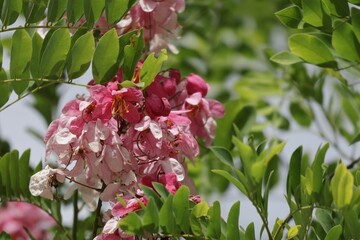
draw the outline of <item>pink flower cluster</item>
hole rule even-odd
[[[177,51],[176,47],[169,43],[169,39],[175,39],[177,36],[176,32],[179,27],[177,20],[177,14],[185,10],[185,0],[141,0],[133,7],[125,18],[121,20],[117,26],[120,33],[128,32],[128,31],[136,29],[143,29],[145,41],[149,43],[150,48],[149,52],[157,52],[164,48],[169,48],[173,53]]]
[[[51,239],[48,233],[50,228],[55,225],[55,221],[49,215],[39,208],[29,203],[23,202],[7,202],[5,206],[0,208],[0,233],[4,232],[10,235],[12,239],[21,240],[30,239],[29,235],[26,233],[25,228],[28,230],[35,239]]]
[[[143,90],[138,78],[133,78],[133,87],[122,87],[123,80],[121,68],[116,77],[105,85],[99,85],[92,82],[89,88],[90,97],[79,97],[67,103],[62,110],[60,118],[53,121],[50,125],[44,139],[46,144],[46,158],[56,155],[60,167],[56,169],[48,167],[32,176],[30,182],[30,190],[33,195],[40,195],[49,199],[53,198],[53,190],[57,182],[64,182],[66,178],[73,184],[64,195],[64,198],[70,198],[74,189],[78,189],[82,197],[89,207],[94,210],[99,196],[102,201],[115,202],[118,195],[126,199],[129,206],[121,207],[119,203],[114,205],[113,216],[120,218],[129,212],[137,209],[139,199],[146,205],[147,200],[140,190],[139,184],[144,184],[150,186],[153,181],[163,183],[170,193],[175,193],[182,182],[186,184],[190,182],[186,173],[185,158],[192,160],[200,153],[196,137],[203,139],[205,145],[209,145],[214,137],[216,126],[215,118],[223,117],[224,107],[218,101],[206,98],[209,86],[199,75],[191,74],[182,80],[179,70],[171,69],[159,73],[151,84]],[[143,64],[139,63],[134,76],[138,76]],[[128,192],[137,193],[140,198],[133,198]]]

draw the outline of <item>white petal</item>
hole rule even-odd
[[[162,130],[158,124],[154,121],[151,121],[150,124],[150,129],[153,135],[156,139],[161,139],[162,137]]]

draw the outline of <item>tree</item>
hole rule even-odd
[[[9,149],[2,139],[0,150],[4,149],[0,161],[0,199],[7,209],[13,207],[14,201],[29,202],[45,210],[54,221],[53,238],[82,239],[95,238],[198,239],[255,239],[262,236],[271,239],[358,239],[359,201],[359,159],[355,150],[359,139],[359,97],[356,78],[359,74],[360,46],[357,1],[338,1],[316,0],[259,2],[251,1],[186,1],[176,0],[155,1],[109,0],[67,1],[45,0],[37,1],[3,0],[1,14],[2,27],[0,34],[11,32],[10,46],[3,40],[1,49],[10,53],[10,67],[0,72],[0,111],[5,113],[11,93],[19,95],[16,102],[29,95],[35,97],[34,106],[50,126],[44,139],[48,159],[55,152],[57,166],[29,166],[30,149],[20,156],[18,151]],[[216,190],[225,192],[230,183],[255,206],[262,222],[262,230],[256,231],[253,223],[243,227],[239,226],[240,202],[235,202],[226,219],[222,219],[220,202],[208,203],[199,196]],[[314,133],[324,140],[314,157],[308,155],[301,145],[287,158],[283,153],[286,143],[286,134],[297,129]],[[90,68],[94,80],[83,86],[89,90],[89,96],[81,96],[65,105],[61,115],[53,117],[53,111],[58,105],[57,87],[62,84],[80,85],[77,81]],[[284,195],[290,211],[287,217],[276,219],[273,227],[269,218],[269,194],[281,179],[281,169],[287,172]],[[61,209],[73,203],[73,226],[62,226]],[[35,227],[20,221],[17,233],[36,239]],[[292,33],[288,38],[288,50],[275,51],[285,46],[271,45],[272,39],[281,40],[288,32]],[[5,217],[0,227],[4,239],[16,236],[7,230]],[[92,210],[84,220],[79,220],[82,203]],[[183,36],[179,45],[170,41],[179,30]],[[103,202],[111,202],[111,213],[104,213]],[[333,156],[326,154],[329,148],[337,153]],[[213,88],[211,92],[204,79],[208,80]],[[291,30],[279,27],[280,22]],[[1,210],[10,216],[11,211]],[[177,23],[178,14],[182,28]],[[104,223],[102,216],[109,217]]]

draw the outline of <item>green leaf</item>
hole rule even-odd
[[[145,60],[143,64],[141,69],[140,76],[141,82],[145,82],[144,88],[145,88],[151,84],[154,80],[157,74],[160,72],[163,62],[167,60],[168,58],[167,54],[165,49],[163,49],[160,54],[156,57],[155,58],[155,53],[150,54]]]
[[[327,151],[329,147],[329,145],[328,143],[323,146],[324,147],[319,148],[316,154],[315,159],[313,162],[312,166],[313,174],[314,172],[313,181],[313,188],[314,192],[319,193],[323,187],[323,177],[324,173],[323,166],[325,160],[325,156]]]
[[[13,35],[12,40],[12,44],[10,60],[10,77],[13,79],[18,79],[22,77],[24,73],[28,68],[32,55],[32,40],[26,30],[22,29],[17,29]],[[20,82],[13,83],[13,87],[16,93],[19,95],[25,91],[29,84],[29,81],[18,81]]]
[[[301,227],[300,225],[296,225],[292,227],[288,230],[287,237],[287,239],[292,239],[296,237],[298,235],[299,231],[299,230]]]
[[[276,63],[284,65],[291,65],[296,63],[303,62],[303,60],[297,56],[287,51],[282,51],[278,53],[277,53],[270,58],[270,60]]]
[[[92,32],[89,32],[79,38],[78,39],[75,43],[70,52],[67,68],[68,74],[69,79],[72,79],[77,78],[81,76],[85,73],[89,66],[95,50],[95,43],[94,38]]]
[[[251,222],[247,227],[245,231],[245,239],[248,240],[256,240],[255,235],[255,227],[253,222]]]
[[[238,200],[237,202],[233,204],[229,212],[229,214],[227,220],[226,233],[227,231],[226,239],[229,240],[240,239],[239,226],[239,217],[240,207],[240,203]]]
[[[147,204],[144,214],[143,219],[143,228],[147,231],[151,232],[152,233],[157,233],[159,230],[159,211],[155,203],[155,201],[153,197],[150,197]]]
[[[47,78],[53,78],[57,79],[62,75],[63,69],[67,55],[69,51],[71,41],[69,31],[68,29],[58,29],[53,33],[48,42],[44,50],[43,54],[41,58],[40,66],[41,66],[40,72],[42,77]]]
[[[311,110],[305,105],[300,102],[293,102],[295,101],[291,102],[289,106],[290,110],[290,112],[298,124],[305,127],[309,127],[311,125],[313,118]]]
[[[302,0],[303,14],[303,21],[304,21],[315,27],[319,27],[323,26],[323,20],[324,14],[322,8],[321,0]]]
[[[130,44],[129,44],[124,47],[124,51],[125,57],[124,55],[123,72],[123,76],[124,80],[132,80],[137,64],[141,57],[144,46],[144,40],[142,32],[139,33],[141,34],[135,34],[131,35],[130,39]]]
[[[134,30],[134,31],[129,32],[121,35],[119,38],[119,51],[118,62],[120,65],[121,66],[123,65],[125,57],[125,47],[130,44],[131,44],[131,40],[133,35],[137,36],[136,35],[138,34],[138,30]]]
[[[19,160],[18,168],[19,176],[19,182],[20,186],[21,194],[26,197],[30,197],[29,185],[30,175],[29,171],[30,153],[30,149],[29,149],[25,151],[24,151]]]
[[[152,182],[152,184],[157,193],[161,196],[162,200],[168,199],[167,198],[169,195],[169,193],[163,184],[156,182]]]
[[[143,234],[142,223],[140,218],[136,213],[132,212],[130,212],[126,217],[120,220],[118,224],[120,228],[124,230],[126,232],[141,235]]]
[[[329,49],[324,42],[317,37],[316,36],[304,33],[301,33],[292,35],[289,39],[289,47],[292,52],[306,61],[313,64],[323,67],[336,68],[337,64],[334,59],[334,58]]]
[[[266,168],[267,166],[266,162],[262,161],[256,161],[251,167],[251,175],[256,183],[260,183],[265,173]]]
[[[142,190],[148,198],[151,197],[154,199],[157,206],[159,209],[162,205],[162,201],[159,196],[152,188],[142,185],[141,188]]]
[[[355,8],[351,8],[351,21],[354,33],[356,36],[358,41],[360,41],[360,9]]]
[[[331,0],[322,0],[329,13],[329,14],[334,15],[340,17],[348,17],[350,13],[349,8],[348,2],[345,0],[335,0],[337,1]]]
[[[8,163],[10,180],[12,192],[13,196],[18,197],[20,194],[19,172],[19,152],[16,150],[15,150],[11,152],[11,156]]]
[[[336,168],[334,176],[330,184],[330,190],[331,190],[334,202],[337,208],[343,208],[347,206],[351,203],[353,192],[353,186],[354,180],[353,176],[343,163],[339,163]]]
[[[7,26],[13,24],[17,19],[22,9],[22,0],[4,0],[2,7],[1,17],[2,23],[3,26]]]
[[[84,12],[84,0],[68,0],[67,7],[67,12],[66,10],[67,17],[67,21],[71,23],[74,23],[78,21],[83,14]]]
[[[127,12],[136,1],[134,0],[105,0],[105,9],[107,21],[108,22],[112,24],[114,24],[121,20],[121,19]]]
[[[48,0],[41,0],[37,1],[28,1],[30,2],[24,1],[23,4],[23,9],[26,21],[26,23],[36,23],[44,19],[45,17],[45,12],[48,2]]]
[[[95,50],[92,66],[92,71],[95,81],[97,84],[101,83],[105,83],[111,80],[115,76],[118,71],[118,67],[117,62],[119,51],[119,46],[117,34],[115,29],[112,29],[103,35],[101,38]]]
[[[95,22],[97,22],[101,15],[104,9],[105,5],[105,0],[85,0],[84,3],[84,13],[88,26],[92,27]]]
[[[2,68],[3,60],[3,46],[1,40],[0,42],[0,70]]]
[[[234,127],[235,125],[238,129],[240,133],[240,136],[246,136],[251,130],[256,121],[256,115],[257,117],[256,109],[254,106],[248,105],[242,108],[236,116],[234,120]]]
[[[327,234],[324,240],[336,240],[340,239],[340,238],[342,231],[342,226],[340,225],[336,225],[332,227]]]
[[[302,19],[302,14],[300,9],[296,6],[290,6],[275,13],[276,17],[280,20],[281,23],[290,28],[297,28]]]
[[[247,196],[247,190],[244,184],[234,177],[231,174],[224,170],[217,169],[213,169],[212,172],[219,175],[223,177],[233,184],[236,187],[245,195]]]
[[[220,203],[217,201],[215,201],[209,211],[210,222],[207,229],[207,235],[212,238],[215,239],[220,239],[221,235],[221,212]]]
[[[326,233],[327,232],[328,232],[334,224],[334,221],[332,215],[331,217],[331,213],[329,210],[321,209],[317,209],[315,213],[315,214],[317,220],[320,224]]]
[[[35,32],[32,39],[32,49],[33,49],[32,53],[32,57],[30,63],[30,71],[33,78],[39,78],[41,77],[40,72],[41,51],[43,42],[43,40],[40,35],[36,32]]]
[[[183,185],[176,192],[173,199],[173,207],[176,223],[181,229],[181,230],[185,232],[189,232],[189,214],[190,216],[189,207],[189,195],[190,193],[189,188]]]
[[[67,0],[50,0],[49,3],[47,13],[47,18],[49,22],[53,23],[58,21],[63,15],[65,11],[67,4]]]
[[[5,70],[2,68],[1,67],[0,74],[0,108],[6,104],[10,97],[12,89],[11,90],[10,85],[9,83],[5,83],[2,81],[7,79],[7,76]]]
[[[288,197],[290,197],[289,194],[290,192],[294,195],[296,202],[300,202],[300,195],[299,197],[300,185],[301,166],[302,154],[302,146],[299,146],[293,153],[290,159],[290,162],[289,169],[287,177],[287,185]]]
[[[2,197],[1,196],[2,200],[4,197],[10,198],[12,194],[11,189],[11,181],[9,169],[9,163],[11,160],[11,153],[6,153],[5,155],[0,158],[0,174],[1,180],[3,187],[1,188],[6,190],[0,193]]]
[[[217,146],[214,146],[210,148],[211,150],[220,161],[226,165],[230,167],[233,167],[233,161],[231,153],[226,148]]]
[[[159,224],[162,229],[165,233],[174,233],[175,225],[175,218],[173,212],[173,195],[169,195],[167,199],[165,200],[164,204],[161,208],[159,214]]]
[[[205,201],[201,201],[200,203],[196,204],[192,210],[191,215],[197,218],[203,217],[207,216],[207,215],[209,208],[208,203]]]
[[[332,35],[332,44],[338,55],[343,58],[350,61],[359,61],[360,59],[360,46],[356,37],[352,29],[352,25],[348,23],[344,22],[337,22],[335,29]]]

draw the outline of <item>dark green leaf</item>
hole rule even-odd
[[[173,233],[175,228],[175,218],[173,212],[173,195],[169,195],[167,199],[165,200],[164,204],[161,208],[159,214],[159,224],[162,229],[165,233]]]
[[[185,232],[189,232],[189,214],[190,216],[189,207],[189,195],[190,193],[189,188],[183,185],[176,192],[173,199],[173,206],[176,223],[181,229],[181,230]]]
[[[145,230],[150,232],[152,233],[156,233],[158,232],[159,222],[159,211],[156,205],[153,197],[150,197],[147,204],[144,214],[143,219],[143,226]]]
[[[159,209],[162,205],[162,201],[159,196],[153,189],[143,185],[144,186],[141,186],[142,191],[144,191],[145,195],[148,197],[152,197],[154,199],[157,206]]]
[[[210,222],[208,226],[207,231],[208,236],[214,239],[220,239],[221,235],[221,212],[220,203],[217,201],[215,201],[209,211]]]
[[[311,110],[304,105],[300,102],[291,102],[289,107],[290,109],[290,111],[293,117],[299,125],[303,126],[308,127],[311,125],[313,117],[312,114]]]
[[[65,62],[70,46],[70,40],[71,42],[69,31],[68,29],[58,29],[53,33],[46,46],[42,56],[40,64],[41,66],[40,72],[42,77],[47,78],[58,78],[62,75],[63,69]]]
[[[32,57],[30,63],[30,71],[33,78],[39,78],[41,77],[40,72],[40,68],[41,52],[43,41],[43,40],[40,35],[36,32],[37,33],[34,33],[32,40],[32,49],[33,49],[32,53]]]
[[[217,158],[223,163],[231,167],[233,167],[233,161],[231,153],[225,148],[217,146],[215,146],[210,148]]]
[[[211,171],[213,172],[221,176],[222,176],[230,182],[236,187],[245,195],[247,196],[247,192],[246,188],[243,183],[242,183],[237,179],[231,175],[231,174],[226,171],[218,169],[215,169]]]
[[[5,71],[2,67],[1,69],[0,74],[0,108],[4,105],[5,105],[8,100],[9,100],[12,89],[10,87],[10,83],[3,83],[2,81],[7,79],[7,76]]]
[[[95,50],[92,66],[92,72],[96,83],[105,83],[111,80],[115,76],[118,71],[118,64],[117,66],[119,51],[119,46],[117,34],[115,30],[116,29],[112,29],[103,35],[101,38]]]
[[[359,61],[360,59],[360,46],[356,37],[352,29],[352,25],[348,23],[341,22],[337,22],[337,24],[334,31],[332,35],[332,44],[338,55],[343,58],[350,61]]]
[[[130,44],[129,44],[124,47],[124,51],[125,57],[124,55],[123,72],[123,76],[124,80],[132,80],[136,66],[142,55],[142,53],[144,46],[144,41],[143,36],[141,31],[140,34],[133,34],[130,38]],[[120,41],[119,39],[119,43],[120,45]]]
[[[9,172],[11,187],[13,196],[18,197],[19,197],[20,193],[19,173],[19,152],[16,150],[15,150],[11,152],[11,156],[8,164]]]
[[[292,35],[289,39],[289,47],[292,52],[308,62],[319,66],[324,67],[336,68],[337,64],[334,59],[334,58],[329,49],[324,42],[317,37],[316,36],[304,33],[301,33]]]
[[[105,8],[107,21],[111,24],[114,23],[116,23],[121,20],[121,19],[125,14],[131,7],[136,1],[134,0],[105,0]]]
[[[290,6],[290,7],[283,9],[275,13],[275,14],[282,24],[283,24],[288,27],[293,28],[297,28],[302,19],[302,14],[300,10],[297,6]]]
[[[19,160],[19,182],[20,186],[21,194],[26,197],[30,197],[29,184],[30,175],[29,170],[30,150],[31,149],[28,149],[22,154]]]
[[[317,152],[314,160],[312,165],[312,169],[314,174],[313,179],[313,188],[314,192],[319,193],[320,191],[323,187],[323,173],[324,175],[323,165],[325,160],[325,156],[327,151],[329,147],[329,145],[328,143],[323,146],[324,147],[319,148]]]
[[[256,121],[256,115],[257,115],[255,107],[250,105],[248,106],[244,106],[236,116],[234,120],[234,125],[237,127],[240,132],[241,136],[244,136],[248,134]]]
[[[77,22],[84,13],[84,1],[87,1],[85,0],[68,0],[67,7],[67,12],[66,10],[67,17],[67,21],[73,23]]]
[[[161,196],[162,200],[165,200],[169,195],[169,193],[163,184],[156,182],[154,182],[152,183],[154,188],[159,195]]]
[[[24,74],[24,73],[28,68],[32,55],[32,40],[26,30],[22,29],[17,29],[13,35],[12,40],[12,44],[10,62],[10,77],[13,79],[20,79]],[[19,95],[25,91],[29,84],[29,81],[18,81],[20,82],[13,83],[13,87],[16,93]]]
[[[5,155],[0,158],[0,174],[1,180],[3,187],[2,186],[3,191],[4,189],[6,190],[0,193],[2,198],[5,197],[10,198],[12,194],[11,189],[10,177],[9,168],[9,163],[11,160],[11,153],[6,153]]]
[[[93,26],[94,23],[98,21],[104,9],[105,5],[105,0],[85,0],[84,3],[84,13],[87,23],[90,27]]]
[[[237,202],[233,204],[229,212],[228,218],[227,221],[227,234],[226,239],[229,240],[240,239],[239,226],[239,217],[240,207],[240,203],[238,200]]]
[[[49,2],[47,14],[47,18],[49,22],[53,23],[58,21],[63,15],[65,11],[67,4],[67,0],[50,0]]]
[[[317,220],[320,224],[326,233],[327,232],[328,232],[334,224],[334,221],[332,215],[331,217],[331,213],[329,210],[321,209],[317,209],[315,213],[315,214]]]
[[[353,29],[353,31],[356,36],[358,41],[360,41],[360,10],[356,8],[351,8],[351,21]]]
[[[321,0],[302,0],[303,14],[303,21],[304,21],[315,27],[319,27],[323,26],[323,20],[324,14],[322,8]]]
[[[290,197],[289,194],[292,193],[295,197],[295,199],[298,203],[300,200],[299,194],[300,188],[300,180],[301,172],[302,152],[302,146],[299,146],[293,153],[290,159],[290,163],[289,168],[287,179],[287,185],[288,197]]]
[[[349,16],[350,13],[348,3],[346,0],[335,0],[337,1],[331,0],[322,0],[322,1],[330,14],[333,15],[340,17],[345,17]]]
[[[21,11],[22,7],[22,0],[4,0],[2,8],[1,16],[2,24],[3,26],[7,26],[13,24],[17,19]]]
[[[24,6],[23,6],[25,18],[27,23],[36,23],[44,19],[45,17],[45,10],[48,4],[48,1],[50,0],[41,0],[37,1],[28,1],[30,2],[25,1],[23,2]]]
[[[70,52],[67,68],[68,74],[69,79],[72,79],[80,77],[81,75],[85,73],[89,66],[95,50],[95,43],[94,38],[92,32],[88,32],[88,33],[80,37],[75,43]]]
[[[254,224],[253,222],[249,224],[246,229],[245,234],[245,239],[248,240],[256,240],[255,235],[255,229]]]

